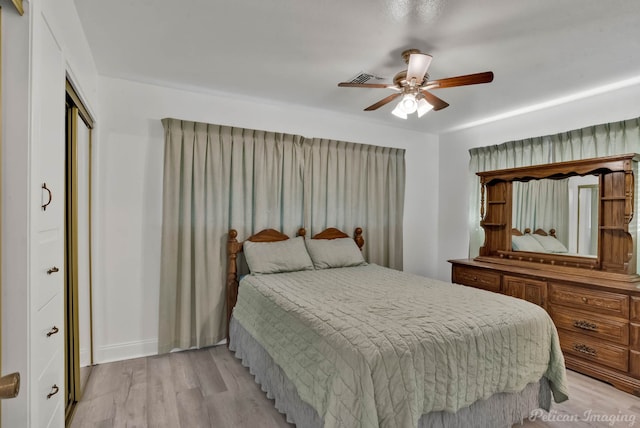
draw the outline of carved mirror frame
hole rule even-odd
[[[638,154],[627,154],[623,155],[498,170],[477,173],[481,183],[481,225],[485,233],[485,241],[479,252],[477,260],[526,265],[532,263],[546,266],[580,268],[627,274],[636,274],[636,255],[637,221],[634,216],[635,194],[635,180],[637,176]],[[514,251],[511,244],[512,222],[512,194],[513,182],[547,178],[557,179],[575,176],[594,175],[599,176],[598,245],[597,257],[589,257],[551,253],[543,253]]]

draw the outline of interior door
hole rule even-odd
[[[92,122],[85,121],[78,110],[76,118],[77,127],[76,164],[77,179],[76,186],[77,220],[76,225],[77,247],[77,258],[76,262],[77,270],[77,313],[76,317],[77,327],[80,385],[80,391],[76,398],[80,399],[90,373],[93,362],[92,331],[91,248],[91,134]]]
[[[90,374],[92,365],[91,308],[91,251],[90,216],[91,194],[90,190],[91,178],[91,129],[94,123],[76,93],[71,83],[67,80],[67,117],[66,212],[66,323],[67,328],[66,349],[67,353],[66,364],[67,369],[66,384],[66,414],[69,422],[75,405],[81,398],[82,392]]]

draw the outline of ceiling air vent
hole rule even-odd
[[[347,81],[350,83],[381,83],[381,82],[386,79],[368,73],[362,72],[353,77],[351,80]]]

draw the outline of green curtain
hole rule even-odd
[[[159,324],[159,353],[167,352],[175,348],[205,347],[219,342],[226,334],[226,236],[229,228],[236,228],[241,240],[265,228],[276,228],[293,237],[300,227],[306,227],[311,235],[333,225],[351,234],[357,225],[365,230],[365,256],[370,262],[400,269],[402,265],[402,218],[404,195],[404,150],[328,140],[308,139],[301,136],[170,119],[163,119],[165,142]]]
[[[231,226],[236,228],[240,236],[248,236],[254,231],[269,227],[277,228],[290,235],[295,234],[302,222],[302,137],[290,135],[169,119],[164,119],[165,141],[160,299],[159,352],[167,352],[174,348],[202,347],[216,343],[226,335],[225,300],[224,287],[226,275],[226,234]]]
[[[640,117],[618,122],[596,125],[557,134],[507,142],[502,144],[470,149],[469,175],[468,179],[470,184],[470,204],[468,220],[468,227],[470,232],[469,249],[469,256],[474,257],[478,255],[479,248],[484,244],[484,234],[480,224],[480,182],[476,172],[541,164],[640,152]]]
[[[550,179],[543,180],[531,180],[527,182],[513,182],[513,200],[512,227],[524,232],[526,228],[530,228],[532,232],[539,228],[549,232],[551,228],[556,230],[557,238],[568,247],[569,243],[569,179],[554,180]]]
[[[370,262],[400,270],[403,264],[402,232],[405,180],[405,170],[404,149],[349,143],[339,141],[314,138],[303,140],[305,164],[304,175],[304,224],[310,231],[311,235],[319,232],[328,227],[337,227],[350,233],[357,227],[362,227],[365,233],[366,244],[363,249],[365,259]]]

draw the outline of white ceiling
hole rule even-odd
[[[100,74],[184,88],[227,93],[348,113],[396,126],[432,133],[440,133],[472,122],[640,76],[640,0],[300,0],[74,0]],[[406,48],[416,48],[434,57],[428,74],[435,79],[493,70],[495,78],[490,84],[433,90],[434,94],[448,102],[450,107],[418,119],[415,114],[405,121],[390,115],[394,102],[374,112],[363,112],[363,108],[390,94],[388,89],[338,88],[336,83],[349,80],[362,71],[389,78],[406,66],[399,55]]]

